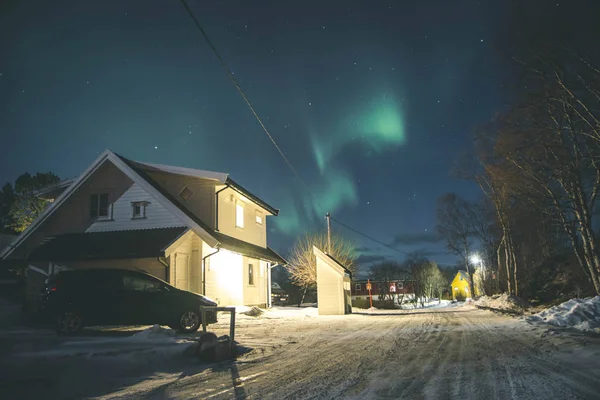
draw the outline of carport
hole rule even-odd
[[[351,313],[351,295],[350,291],[351,275],[350,271],[333,257],[313,246],[313,252],[316,257],[317,283],[317,293],[318,311],[319,315],[342,315]]]

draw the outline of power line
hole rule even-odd
[[[312,196],[306,184],[302,179],[270,133],[254,108],[243,90],[237,81],[234,75],[228,67],[215,46],[209,38],[199,22],[189,7],[185,0],[180,0],[189,15],[215,55],[217,57],[228,76],[233,83],[240,94],[266,134],[284,160],[300,183],[304,186],[308,193]]]
[[[304,187],[309,195],[317,202],[316,198],[311,192],[307,184],[302,179],[270,133],[254,108],[248,98],[224,60],[221,56],[216,47],[212,42],[191,10],[185,0],[181,0],[181,2],[203,37],[221,64],[226,73],[238,91],[265,133],[273,144],[288,166],[298,180]],[[389,249],[405,254],[410,254],[390,246],[346,225],[338,220],[332,217],[334,221],[350,230],[375,242]]]
[[[387,248],[398,252],[407,255],[410,253],[397,249],[382,242],[351,227],[334,218],[335,217],[330,217],[331,219],[339,224],[344,227],[366,238]]]

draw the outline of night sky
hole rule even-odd
[[[282,211],[270,220],[269,242],[273,248],[286,255],[295,237],[306,230],[324,229],[324,214],[329,210],[337,219],[403,251],[426,250],[429,257],[442,264],[454,264],[456,259],[435,236],[435,206],[437,197],[450,190],[471,199],[480,194],[474,185],[448,176],[456,157],[472,146],[471,133],[507,104],[506,75],[492,43],[509,12],[494,1],[228,1],[188,1],[191,7],[276,140],[309,188],[298,182],[250,112],[178,0],[111,1],[4,1],[0,7],[0,128],[3,152],[0,161],[0,182],[12,181],[23,172],[53,171],[63,178],[78,176],[106,147],[134,160],[227,172],[232,178]],[[333,228],[356,240],[363,265],[387,257],[401,260],[403,255],[364,240],[334,223]],[[580,13],[575,6],[542,1],[538,15]]]

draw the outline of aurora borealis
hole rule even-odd
[[[270,246],[286,255],[296,236],[307,230],[324,229],[324,213],[329,212],[342,221],[404,251],[421,250],[443,265],[456,262],[435,235],[435,202],[439,195],[452,190],[468,198],[478,192],[473,184],[448,177],[455,158],[470,145],[470,131],[489,120],[505,102],[505,77],[495,55],[493,41],[507,16],[502,4],[471,1],[305,1],[301,2],[189,1],[190,5],[270,131],[308,187],[297,181],[244,103],[178,1],[156,0],[27,2],[7,0],[0,15],[2,59],[0,66],[0,120],[4,153],[0,161],[0,183],[11,181],[23,172],[52,171],[64,178],[78,176],[106,147],[135,160],[227,172],[242,185],[281,210],[279,217],[268,219]],[[358,243],[363,264],[387,258],[403,257],[344,231]]]

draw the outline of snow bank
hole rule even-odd
[[[151,341],[161,340],[172,341],[168,339],[174,339],[175,333],[173,329],[168,328],[164,328],[159,325],[154,325],[147,329],[141,331],[131,336],[123,339],[136,342],[152,340]]]
[[[526,307],[526,303],[525,303],[520,299],[513,295],[509,295],[505,293],[500,295],[486,296],[479,297],[477,300],[473,301],[473,305],[489,308],[500,310],[519,311]]]
[[[318,309],[315,307],[305,307],[287,306],[273,307],[269,309],[263,309],[255,306],[251,307],[245,306],[235,306],[236,312],[236,318],[241,319],[289,319],[311,317],[316,317],[318,314]],[[219,320],[227,321],[228,313],[219,314]]]
[[[577,298],[569,300],[561,304],[542,311],[527,318],[531,322],[539,322],[561,327],[568,327],[583,331],[592,331],[600,333],[600,296],[582,299]]]

